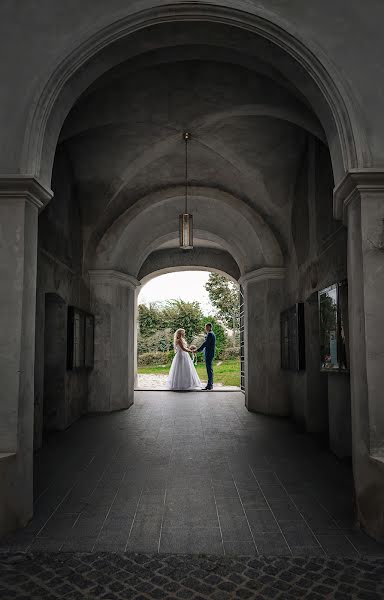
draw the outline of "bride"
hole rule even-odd
[[[185,339],[185,329],[177,329],[174,335],[174,343],[175,355],[173,359],[169,374],[167,381],[167,388],[173,390],[186,390],[199,387],[200,389],[202,385],[190,355],[194,351],[190,348],[189,348]]]

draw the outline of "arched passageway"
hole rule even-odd
[[[343,415],[351,412],[348,374],[335,378],[319,369],[319,329],[317,293],[347,278],[347,237],[345,229],[333,219],[333,187],[337,183],[336,212],[340,218],[343,204],[348,224],[355,231],[362,227],[357,211],[348,213],[349,199],[372,188],[373,172],[362,183],[357,169],[370,166],[370,155],[357,105],[330,61],[318,55],[280,25],[258,15],[198,4],[139,12],[97,32],[66,56],[51,73],[28,118],[18,171],[29,176],[4,178],[4,196],[19,199],[7,235],[12,236],[23,221],[22,247],[9,251],[5,276],[12,280],[20,251],[26,257],[20,277],[28,287],[28,297],[35,297],[37,245],[37,333],[35,341],[35,307],[11,285],[7,301],[15,308],[6,326],[20,332],[14,354],[19,357],[4,374],[10,400],[2,409],[9,427],[4,438],[4,515],[1,520],[3,530],[25,523],[31,515],[33,373],[35,369],[35,421],[41,416],[44,365],[34,357],[33,347],[42,348],[41,300],[46,293],[56,293],[85,314],[95,315],[94,359],[88,373],[84,356],[81,369],[70,377],[67,389],[72,421],[82,412],[107,412],[129,407],[134,399],[134,314],[139,281],[161,269],[203,265],[225,271],[241,283],[245,296],[245,393],[247,409],[268,415],[293,416],[308,432],[328,433],[328,407],[335,397],[344,398]],[[360,387],[367,378],[367,363],[358,359],[362,334],[354,319],[370,300],[361,292],[363,268],[360,250],[350,242],[349,255],[351,362],[355,368],[352,381],[353,456],[359,521],[375,536],[382,535],[382,464],[369,455],[382,444],[382,425],[369,429],[369,412],[379,415],[377,386]],[[304,304],[306,329],[306,369],[296,373],[281,370],[280,314],[300,302]],[[190,210],[194,214],[195,248],[189,255],[180,255],[177,242],[178,218],[183,202],[183,168],[182,133],[186,128],[191,131]],[[14,498],[18,484],[10,486],[15,470],[26,493]],[[344,423],[333,421],[333,437],[345,432]],[[47,205],[39,217],[39,240],[37,234],[37,209]],[[35,439],[38,446],[42,429],[35,428]],[[369,489],[380,489],[372,502]],[[13,369],[19,359],[26,369]],[[373,301],[374,314],[381,318]]]
[[[135,384],[135,390],[165,390],[174,356],[174,334],[177,329],[183,328],[188,346],[194,345],[197,349],[203,344],[205,335],[205,324],[210,323],[215,337],[215,352],[212,365],[213,369],[213,383],[215,390],[225,392],[244,389],[244,328],[240,327],[242,304],[241,288],[235,279],[219,269],[217,262],[215,271],[208,267],[164,267],[143,277],[137,298],[136,318],[137,342],[135,349],[137,353]],[[200,381],[198,388],[204,388],[208,382],[208,374],[203,351],[191,356]]]

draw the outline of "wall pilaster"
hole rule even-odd
[[[281,370],[280,361],[280,313],[282,309],[284,298],[284,287],[285,269],[281,267],[264,267],[245,274],[240,280],[244,290],[245,326],[244,340],[245,348],[245,383],[246,405],[248,410],[271,415],[289,415],[290,409],[287,392]]]
[[[38,213],[52,197],[52,192],[44,187],[34,178],[19,176],[2,176],[0,180],[0,271],[1,289],[0,312],[0,512],[0,535],[25,525],[32,516],[33,498],[33,444],[34,386],[36,283]]]
[[[348,228],[348,282],[351,378],[351,404],[353,460],[358,521],[374,537],[384,539],[384,325],[384,171],[366,170],[349,172],[335,191],[335,215],[343,220]]]
[[[136,289],[140,284],[136,279],[124,273],[110,269],[90,271],[91,310],[95,315],[95,359],[94,368],[90,375],[88,408],[89,412],[107,412],[127,408],[133,403],[135,376],[135,321]]]

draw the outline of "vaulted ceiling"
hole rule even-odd
[[[235,259],[241,272],[267,264],[281,264],[290,234],[290,212],[296,177],[305,153],[308,137],[314,136],[323,141],[325,137],[320,123],[299,92],[277,71],[261,60],[250,60],[234,51],[230,54],[217,47],[179,45],[177,52],[169,48],[149,51],[122,63],[98,79],[81,97],[68,115],[60,136],[59,144],[69,158],[80,205],[87,265],[106,263],[136,275],[151,252],[178,247],[178,215],[183,209],[184,155],[183,131],[190,131],[189,156],[190,208],[195,217],[196,246],[226,251]]]

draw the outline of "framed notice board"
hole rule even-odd
[[[297,303],[281,313],[280,317],[281,331],[281,368],[285,370],[298,371],[305,370],[305,338],[304,315],[304,303]]]
[[[319,292],[320,350],[320,367],[322,371],[341,372],[349,371],[349,333],[348,310],[348,290],[347,281],[341,281]]]
[[[73,306],[68,306],[67,334],[67,370],[84,369],[92,369],[94,364],[94,316]]]

